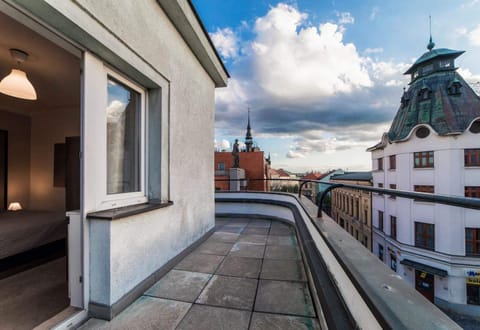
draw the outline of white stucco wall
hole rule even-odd
[[[142,86],[142,81],[148,81],[148,88],[162,88],[162,147],[170,149],[162,155],[162,163],[154,171],[169,171],[168,175],[162,176],[162,199],[174,201],[172,206],[115,221],[85,220],[88,234],[84,237],[87,251],[86,269],[90,268],[85,281],[87,301],[105,305],[112,305],[128,292],[214,226],[213,148],[214,132],[214,82],[156,1],[151,0],[139,2],[125,1],[95,1],[85,0],[74,2],[59,0],[46,0],[49,4],[100,44],[99,49],[90,51],[89,47],[96,47],[94,42],[88,40],[84,55],[84,68],[83,156],[83,214],[99,210],[106,182],[104,165],[105,149],[101,135],[104,106],[100,91],[106,89],[102,69],[103,64],[121,74],[136,71],[146,78],[135,82]],[[102,52],[102,46],[114,53]]]

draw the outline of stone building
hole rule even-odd
[[[340,187],[332,190],[331,195],[331,208],[332,218],[343,228],[348,232],[357,240],[362,243],[365,247],[371,251],[372,247],[372,229],[371,222],[372,216],[371,209],[371,193],[356,189]],[[348,172],[330,177],[330,183],[337,184],[346,184],[355,185],[372,186],[372,176],[371,172]]]

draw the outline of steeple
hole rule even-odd
[[[248,108],[248,118],[247,129],[245,139],[246,151],[249,152],[253,151],[253,139],[251,131],[250,118],[250,108]]]

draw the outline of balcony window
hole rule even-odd
[[[391,238],[392,238],[396,240],[397,238],[397,218],[394,216],[390,216],[390,234]]]
[[[135,193],[143,193],[144,161],[144,138],[145,134],[144,121],[145,114],[144,107],[143,94],[142,90],[133,85],[109,76],[107,89],[108,97],[108,101],[106,110],[107,124],[106,132],[107,140],[107,147],[106,151],[107,163],[107,195],[113,195]]]
[[[426,151],[422,152],[415,152],[414,155],[414,168],[433,168],[434,166],[434,152],[432,151]]]
[[[469,256],[480,256],[480,228],[466,228],[465,231],[465,245],[466,255]]]
[[[392,170],[396,169],[396,155],[393,155],[389,156],[389,169]]]
[[[419,222],[415,222],[415,246],[421,248],[430,250],[434,250],[435,248],[434,224],[423,223]]]
[[[465,190],[465,197],[467,197],[480,198],[480,186],[467,186],[463,189]]]
[[[464,165],[465,167],[469,167],[480,166],[480,149],[465,149],[464,152]]]
[[[379,230],[383,231],[384,229],[384,221],[383,217],[384,215],[383,211],[378,211],[378,226]]]

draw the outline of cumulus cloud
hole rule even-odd
[[[468,39],[471,45],[474,46],[480,46],[480,23],[477,27],[472,30],[468,32]]]
[[[236,36],[232,29],[228,28],[219,29],[215,32],[210,34],[211,39],[219,53],[224,59],[235,58],[238,54],[238,41]]]
[[[255,24],[256,40],[252,45],[254,66],[258,81],[262,89],[272,97],[285,100],[299,99],[308,100],[337,93],[349,93],[356,89],[372,86],[372,82],[365,67],[365,64],[353,44],[343,42],[343,35],[338,25],[331,23],[322,24],[318,27],[310,26],[302,28],[302,24],[307,16],[293,7],[280,3],[277,7],[272,8],[266,16],[258,19]]]
[[[286,155],[287,158],[306,158],[305,155],[301,154],[301,153],[290,150],[289,150]]]
[[[257,19],[252,30],[255,38],[244,45],[245,52],[236,58],[231,70],[232,77],[227,88],[216,90],[216,128],[234,136],[243,136],[246,124],[247,108],[251,106],[254,137],[261,132],[263,136],[273,137],[296,136],[295,143],[288,148],[287,158],[300,158],[316,152],[331,152],[350,148],[367,147],[377,142],[384,131],[377,131],[376,127],[388,128],[384,124],[391,121],[398,108],[403,86],[408,85],[408,77],[402,78],[410,64],[381,61],[370,58],[369,54],[381,53],[382,48],[370,48],[360,54],[355,45],[343,40],[344,31],[341,25],[328,22],[314,26],[308,23],[308,15],[291,6],[284,4],[279,4],[271,8],[266,15]]]

